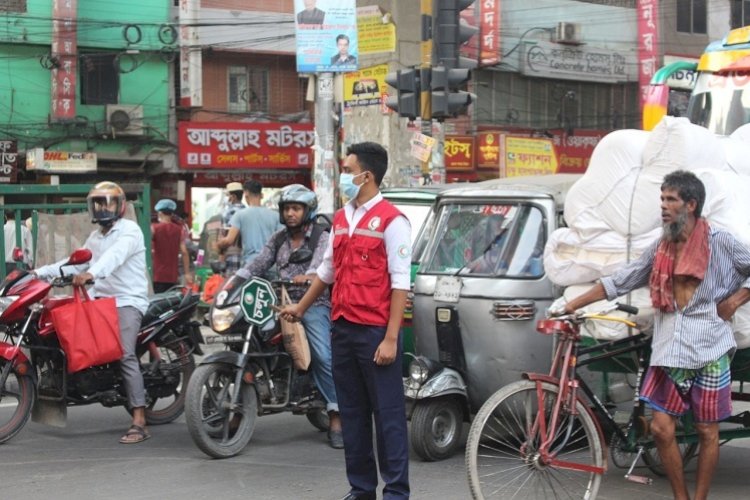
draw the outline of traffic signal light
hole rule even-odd
[[[444,64],[448,68],[473,68],[477,65],[476,61],[460,57],[460,46],[465,43],[478,32],[478,29],[461,22],[460,13],[473,4],[475,0],[433,0],[435,23],[433,33],[433,42],[435,54],[434,64]]]
[[[474,98],[473,94],[459,89],[471,78],[471,73],[469,69],[461,68],[447,68],[443,65],[432,67],[431,72],[430,84],[431,94],[431,118],[440,120],[466,113],[468,107],[472,102]]]
[[[399,116],[406,117],[412,120],[420,116],[420,69],[402,69],[388,74],[385,79],[386,83],[390,86],[396,89],[396,95],[389,95],[385,106],[398,112]]]

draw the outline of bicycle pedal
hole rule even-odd
[[[626,480],[640,484],[651,485],[653,481],[653,479],[649,477],[643,476],[634,475],[630,474],[627,474],[624,476]]]

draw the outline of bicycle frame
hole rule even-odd
[[[572,431],[573,421],[569,421],[562,440],[554,449],[549,449],[558,435],[558,427],[564,415],[577,416],[576,401],[586,402],[578,391],[579,387],[594,407],[584,404],[596,425],[601,441],[607,442],[601,424],[605,423],[610,431],[616,433],[621,440],[634,448],[636,437],[632,430],[634,420],[632,417],[624,432],[617,424],[602,402],[585,382],[577,374],[578,368],[600,360],[639,350],[639,358],[633,415],[643,411],[643,406],[638,397],[640,384],[644,369],[645,353],[649,340],[642,334],[595,346],[579,349],[580,333],[579,325],[563,320],[548,320],[539,330],[541,334],[558,334],[558,341],[549,374],[530,373],[524,374],[526,378],[536,383],[538,403],[537,415],[531,430],[532,434],[538,432],[541,437],[539,452],[546,463],[565,469],[603,474],[607,468],[565,461],[557,458],[558,453],[567,445]],[[552,383],[558,387],[559,392],[551,411],[549,422],[546,421],[543,397],[542,382]],[[594,319],[608,319],[630,323],[626,320],[599,316],[589,316]],[[579,361],[580,356],[588,355],[602,350],[600,354]]]

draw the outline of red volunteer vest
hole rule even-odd
[[[391,283],[384,237],[384,231],[395,217],[403,215],[387,200],[382,200],[370,209],[359,222],[350,238],[349,233],[349,225],[343,208],[336,212],[333,222],[333,256],[335,275],[332,299],[332,319],[344,318],[354,323],[373,326],[387,326],[390,314]]]

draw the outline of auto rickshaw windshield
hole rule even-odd
[[[509,204],[497,205],[475,204],[448,204],[441,206],[434,231],[419,272],[431,274],[478,275],[529,278],[540,278],[543,274],[542,258],[544,241],[546,241],[543,213],[538,207],[530,204]]]

